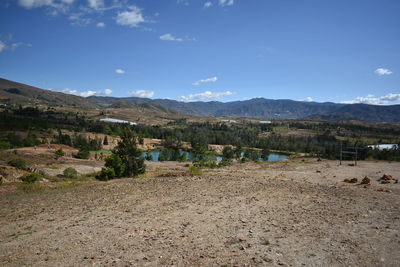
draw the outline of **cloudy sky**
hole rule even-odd
[[[44,88],[86,96],[94,95],[133,96],[156,98],[170,98],[184,101],[241,100],[259,97],[323,102],[327,101],[351,103],[400,104],[400,0],[181,0],[0,0],[0,77]]]

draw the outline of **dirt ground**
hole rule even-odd
[[[333,161],[318,161],[314,159],[275,163],[255,163],[237,164],[219,169],[204,171],[202,176],[191,176],[185,175],[115,180],[107,182],[93,182],[61,190],[50,190],[28,193],[0,194],[0,266],[6,266],[347,266],[400,266],[400,183],[379,184],[378,180],[384,173],[400,179],[400,163],[374,162],[360,162],[358,166],[339,165]],[[343,183],[344,178],[358,178],[359,182],[366,175],[372,179],[371,186]],[[149,169],[170,169],[174,163],[150,163]],[[183,170],[183,165],[176,167],[177,172]]]

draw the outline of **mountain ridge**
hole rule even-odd
[[[11,103],[17,104],[20,103],[32,104],[63,105],[82,108],[108,108],[128,107],[132,105],[146,106],[167,113],[175,112],[189,115],[223,117],[242,117],[271,120],[298,119],[339,120],[357,120],[369,122],[384,123],[400,123],[400,105],[390,105],[346,104],[327,102],[309,102],[286,99],[278,99],[254,98],[249,100],[245,100],[226,102],[212,101],[206,102],[201,101],[191,102],[185,102],[168,99],[155,99],[131,97],[91,96],[86,98],[54,91],[46,90],[0,78],[0,97],[11,99]]]

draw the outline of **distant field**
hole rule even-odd
[[[94,151],[88,151],[91,153],[95,153],[102,154],[100,153],[105,154],[112,154],[112,151],[108,150],[98,150]]]

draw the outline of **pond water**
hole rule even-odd
[[[144,152],[142,153],[142,157],[147,161],[159,162],[159,156],[160,158],[161,151],[150,151],[148,152]],[[269,160],[265,160],[260,157],[259,156],[258,160],[263,161],[273,162],[278,161],[285,161],[289,160],[287,155],[277,154],[269,154],[268,159]],[[189,162],[193,157],[193,156],[190,152],[186,151],[181,151],[180,153],[181,157],[182,155],[186,155],[186,158]],[[207,155],[206,158],[208,160],[222,161],[224,157],[218,156],[211,156]],[[169,154],[168,152],[168,157],[170,160],[172,156],[172,152],[171,151]],[[151,159],[146,159],[146,155],[151,155]],[[242,153],[242,156],[244,156],[244,153]]]

